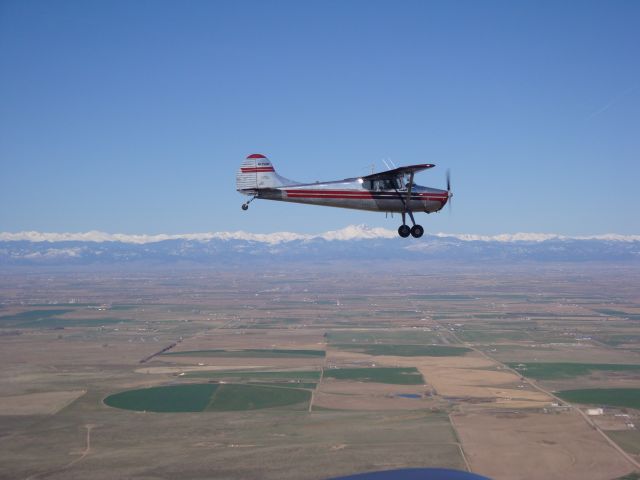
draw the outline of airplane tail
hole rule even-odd
[[[295,185],[297,182],[292,181],[278,175],[268,158],[260,154],[251,154],[244,160],[236,174],[236,188],[239,192],[251,195],[256,193],[258,189],[275,188],[287,185]]]

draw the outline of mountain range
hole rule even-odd
[[[142,235],[114,234],[95,231],[80,233],[50,233],[36,232],[0,233],[0,266],[42,265],[120,265],[124,264],[147,265],[187,264],[202,265],[231,265],[264,264],[275,260],[281,262],[391,260],[440,260],[450,262],[493,262],[508,263],[525,261],[534,262],[638,262],[640,258],[640,235],[623,235],[613,234],[582,236],[566,236],[554,234],[524,233],[495,235],[451,234],[427,234],[419,239],[401,239],[394,230],[354,225],[339,230],[326,232],[317,235],[288,232],[261,234],[242,232],[216,232],[210,233]]]

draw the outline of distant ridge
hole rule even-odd
[[[113,234],[94,231],[82,233],[48,233],[34,232],[0,233],[0,266],[131,266],[136,267],[174,265],[255,267],[260,266],[284,265],[288,262],[324,264],[337,261],[341,264],[371,262],[378,266],[395,261],[406,261],[427,267],[433,262],[442,261],[448,264],[466,264],[479,263],[504,264],[522,262],[621,262],[640,265],[640,236],[611,234],[573,237],[554,234],[522,233],[489,236],[465,234],[427,234],[420,239],[401,239],[394,230],[355,225],[314,235],[289,232],[262,234],[242,232],[143,235]]]
[[[371,239],[392,239],[397,237],[397,231],[389,229],[369,227],[365,225],[351,225],[342,229],[316,234],[303,234],[291,232],[280,232],[260,234],[241,231],[174,234],[158,234],[154,235],[138,234],[107,233],[99,231],[93,231],[73,233],[55,233],[31,231],[26,231],[13,233],[7,232],[0,232],[0,242],[24,241],[35,242],[117,242],[135,244],[144,244],[155,243],[170,240],[183,240],[204,242],[214,240],[223,240],[227,241],[238,240],[275,244],[294,241],[307,241],[317,239],[323,239],[329,241],[345,241]],[[640,235],[602,234],[597,235],[569,236],[559,234],[537,233],[523,233],[488,235],[437,233],[432,235],[439,238],[454,238],[462,241],[499,242],[505,243],[516,242],[542,242],[552,240],[589,240],[631,242],[640,242]]]

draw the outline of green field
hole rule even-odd
[[[575,377],[589,374],[595,371],[612,371],[621,372],[623,371],[640,372],[640,365],[624,364],[600,364],[578,363],[561,363],[547,362],[525,363],[511,362],[507,365],[514,369],[524,376],[540,380],[550,380]]]
[[[204,371],[188,372],[183,376],[194,378],[229,379],[232,380],[276,380],[299,381],[319,381],[321,373],[318,369],[317,371]]]
[[[266,349],[247,349],[235,350],[213,349],[211,350],[201,350],[189,351],[167,352],[162,354],[162,356],[184,356],[207,357],[244,357],[267,358],[290,357],[325,357],[325,350],[304,350]]]
[[[309,401],[311,397],[311,393],[306,390],[263,386],[226,384],[220,386],[216,393],[212,396],[211,401],[205,410],[210,411],[228,411],[249,410],[273,407],[285,406]]]
[[[46,310],[31,310],[12,315],[5,315],[0,317],[0,326],[5,327],[21,327],[25,324],[28,324],[41,322],[45,322],[53,317],[74,311],[73,309],[48,309]]]
[[[556,395],[567,401],[584,404],[604,405],[640,409],[640,388],[605,388],[601,389],[586,389],[568,390],[556,392]]]
[[[421,330],[416,329],[414,330],[380,331],[371,330],[361,331],[352,331],[348,330],[344,331],[338,330],[331,331],[326,334],[327,342],[331,345],[346,345],[350,343],[359,345],[364,344],[415,344],[422,345],[440,342],[440,337],[437,332]]]
[[[636,473],[637,472],[633,472],[626,475],[619,477],[613,480],[640,480],[640,474]]]
[[[630,313],[618,310],[608,309],[594,309],[594,311],[599,313],[603,315],[615,316],[623,318],[627,318],[631,320],[640,320],[640,314]]]
[[[308,401],[312,394],[307,390],[274,386],[223,384],[207,384],[190,384],[155,387],[126,391],[109,396],[103,401],[106,405],[117,408],[138,411],[147,411],[163,413],[216,411],[230,411],[249,410],[292,405]]]
[[[424,294],[422,295],[411,295],[407,298],[414,300],[420,300],[443,301],[454,301],[475,300],[477,297],[467,295],[457,294]]]
[[[276,381],[272,382],[264,381],[250,381],[246,384],[253,385],[269,386],[289,388],[311,389],[315,389],[318,383],[308,382],[292,382]]]
[[[70,319],[52,318],[42,322],[36,321],[23,323],[18,327],[25,328],[61,328],[84,327],[99,327],[105,325],[112,325],[122,323],[130,322],[131,320],[120,319],[118,318],[104,317],[106,318],[86,319]]]
[[[109,396],[104,400],[105,404],[116,408],[139,411],[166,412],[194,412],[203,411],[209,403],[212,395],[218,388],[218,384],[187,384],[181,385],[165,386],[126,391]]]
[[[627,452],[631,454],[636,455],[640,454],[640,432],[636,430],[618,430],[614,431],[606,431],[607,435],[616,443]]]
[[[336,348],[372,355],[412,356],[432,356],[436,357],[445,356],[457,356],[465,354],[471,350],[467,348],[438,345],[398,345],[376,344],[367,345],[347,344],[332,345]]]
[[[135,309],[140,307],[137,305],[112,305],[109,309],[109,310],[118,311],[126,311]]]
[[[324,377],[345,380],[352,380],[366,382],[412,385],[424,383],[424,379],[417,369],[412,367],[373,367],[371,368],[351,368],[325,369],[324,373]]]
[[[595,337],[599,341],[615,347],[620,345],[627,344],[636,344],[640,343],[640,335],[636,334],[601,334]]]
[[[488,343],[499,340],[514,340],[514,341],[531,339],[531,336],[524,331],[520,330],[503,330],[501,331],[497,330],[493,331],[481,330],[464,330],[456,334],[462,339],[469,342],[483,342]]]
[[[377,316],[389,316],[394,318],[401,317],[417,317],[418,313],[414,310],[377,310],[372,313]]]
[[[131,321],[117,318],[104,317],[106,318],[72,319],[57,318],[60,316],[67,313],[76,311],[73,309],[48,309],[44,310],[31,310],[12,315],[7,315],[0,317],[0,327],[25,328],[53,328],[76,327],[97,327],[102,325],[113,324]]]

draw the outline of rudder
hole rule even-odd
[[[274,188],[295,183],[277,175],[273,166],[267,157],[261,154],[252,154],[246,157],[236,175],[236,190],[242,193],[253,194],[259,189],[268,188]]]

